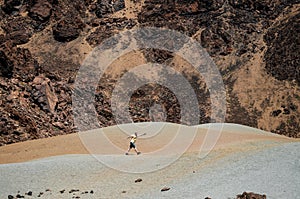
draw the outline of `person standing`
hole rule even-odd
[[[133,148],[137,154],[138,155],[142,152],[139,152],[135,144],[136,141],[138,136],[136,132],[132,135],[127,137],[128,140],[130,137],[130,142],[128,150],[128,151],[124,154],[129,155],[130,150]]]

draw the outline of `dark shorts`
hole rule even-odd
[[[133,148],[135,148],[135,144],[131,142],[130,143],[130,149]]]

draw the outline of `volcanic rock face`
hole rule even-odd
[[[300,12],[299,1],[273,0],[245,0],[241,1],[209,0],[203,1],[187,0],[85,0],[52,0],[42,1],[0,0],[0,145],[33,139],[75,132],[77,128],[74,124],[72,108],[72,93],[77,72],[90,51],[107,39],[119,32],[140,27],[159,27],[173,29],[196,40],[205,48],[216,64],[223,79],[226,91],[226,122],[238,123],[293,137],[300,137],[300,105],[299,38],[299,20]],[[121,77],[135,66],[151,62],[167,65],[182,73],[195,91],[199,104],[200,117],[199,123],[211,122],[211,103],[210,94],[203,78],[187,63],[177,57],[174,53],[158,49],[141,49],[128,55],[112,64],[101,79],[95,93],[94,105],[98,115],[99,126],[107,126],[116,124],[110,101],[114,88]],[[159,118],[163,121],[181,123],[181,107],[175,94],[168,88],[154,83],[150,83],[134,91],[129,102],[129,111],[133,122],[153,121],[153,118]],[[160,108],[154,111],[161,117],[151,115],[154,106]]]
[[[268,72],[278,80],[283,80],[296,81],[300,86],[300,72],[299,67],[300,63],[299,56],[299,48],[300,40],[298,35],[300,30],[300,13],[298,13],[293,16],[283,19],[274,24],[269,30],[265,36],[265,39],[269,47],[265,54],[266,64],[266,68]]]

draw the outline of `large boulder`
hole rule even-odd
[[[79,17],[74,17],[70,15],[68,16],[67,16],[52,27],[54,39],[60,42],[68,42],[73,40],[79,37],[80,34],[84,27],[84,23],[82,21]]]
[[[33,19],[41,21],[46,21],[50,18],[52,11],[52,6],[48,1],[40,0],[38,0],[31,8],[29,14]]]

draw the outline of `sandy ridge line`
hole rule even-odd
[[[4,146],[0,147],[0,164],[24,162],[47,157],[71,154],[90,154],[81,141],[79,134],[74,134],[62,135],[49,138],[28,141]],[[222,132],[213,150],[224,150],[236,148],[236,150],[245,144],[253,142],[256,143],[266,141],[271,141],[281,143],[299,141],[299,139],[292,139],[287,137],[265,133],[260,134],[244,129],[240,132],[235,132],[233,129],[230,133],[228,130]],[[139,149],[145,153],[153,151],[165,145],[165,144],[169,139],[177,125],[171,124],[167,124],[166,132],[159,139],[155,140],[155,145],[151,140],[152,138],[143,140],[139,138],[138,143]],[[124,138],[124,134],[120,134],[117,127],[107,127],[109,133],[113,133],[112,136],[108,136],[113,143],[125,151],[128,146],[128,140]],[[198,128],[197,134],[187,152],[199,152],[207,131],[205,128]],[[103,154],[105,154],[104,150]]]

